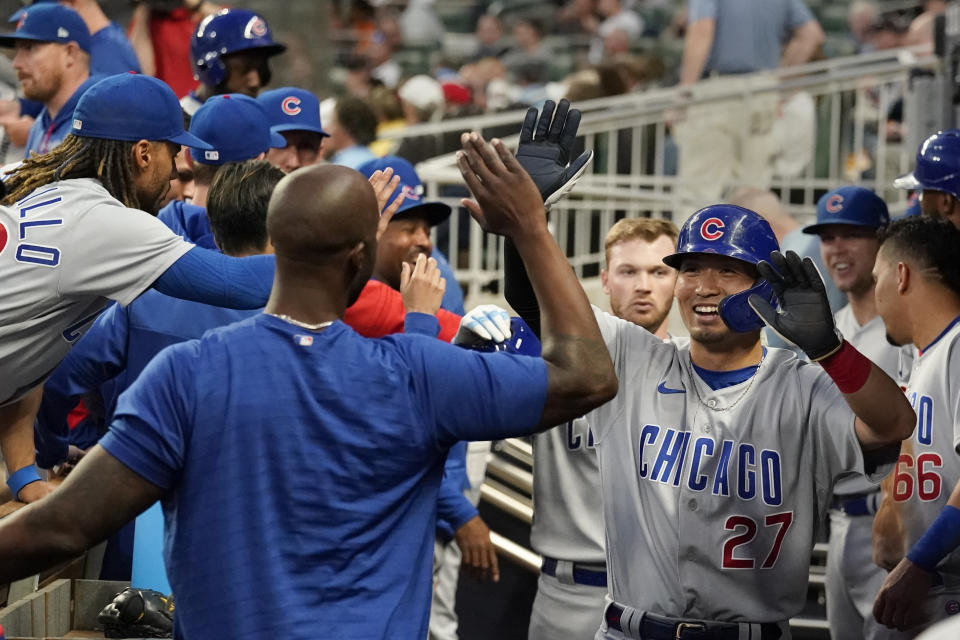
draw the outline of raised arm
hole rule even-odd
[[[782,337],[797,345],[814,361],[819,363],[834,381],[856,416],[856,434],[862,448],[866,451],[894,445],[909,437],[914,430],[916,415],[896,382],[837,334],[821,276],[810,258],[801,259],[795,252],[787,251],[785,255],[778,251],[772,253],[770,262],[759,262],[760,274],[773,286],[781,307],[779,313],[756,294],[750,296],[749,303],[765,322]]]
[[[682,61],[680,81],[681,86],[696,83],[702,77],[715,37],[716,22],[715,18],[700,18],[687,25]]]
[[[809,20],[795,29],[791,39],[784,49],[780,63],[782,67],[804,64],[812,60],[817,50],[825,40],[825,35],[822,28],[816,20]]]
[[[512,240],[525,266],[540,308],[543,356],[547,364],[548,381],[545,408],[540,421],[540,428],[547,428],[579,416],[609,400],[617,392],[617,380],[610,357],[585,294],[562,252],[548,231],[541,191],[500,139],[488,145],[478,133],[462,135],[463,151],[458,154],[458,167],[476,200],[463,200],[464,204],[485,230],[507,236]]]

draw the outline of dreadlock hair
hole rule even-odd
[[[62,143],[46,154],[32,156],[11,172],[5,182],[6,194],[1,202],[9,206],[24,198],[37,189],[52,182],[70,178],[97,178],[110,194],[129,208],[140,209],[140,203],[134,188],[134,169],[130,151],[134,142],[78,136],[69,133]]]

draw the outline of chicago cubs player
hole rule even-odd
[[[272,146],[267,155],[267,160],[287,173],[303,166],[309,166],[322,160],[320,153],[324,138],[330,135],[322,127],[320,116],[320,106],[317,97],[308,91],[294,87],[284,87],[260,93],[257,99],[267,112],[271,130],[284,138],[284,146]]]
[[[28,159],[6,178],[7,194],[0,209],[0,440],[6,464],[14,479],[8,483],[14,496],[30,502],[50,490],[33,469],[33,417],[40,400],[40,386],[105,305],[109,298],[126,305],[151,286],[169,295],[230,307],[256,308],[266,301],[273,274],[273,259],[268,256],[233,258],[195,247],[179,238],[151,215],[169,187],[174,157],[181,143],[208,149],[206,143],[183,130],[182,115],[174,93],[160,80],[139,75],[123,74],[106,78],[89,89],[77,104],[71,135],[52,152]]]
[[[898,379],[900,349],[887,342],[884,323],[877,310],[874,294],[873,268],[879,246],[877,231],[889,223],[888,209],[883,200],[870,190],[856,186],[845,186],[826,193],[818,202],[816,223],[803,228],[803,233],[819,235],[821,255],[829,275],[838,289],[846,294],[850,302],[834,314],[838,330],[857,348],[894,379]],[[862,476],[853,476],[837,481],[830,511],[830,536],[826,575],[827,613],[833,638],[900,638],[898,633],[878,624],[872,614],[873,602],[886,574],[871,558],[872,525],[881,495],[879,486]]]
[[[917,153],[914,171],[896,179],[893,184],[898,188],[918,191],[920,206],[923,214],[936,218],[946,219],[960,229],[960,130],[953,129],[935,133],[928,137],[921,145]]]
[[[916,410],[916,429],[898,458],[891,495],[884,498],[897,506],[909,550],[887,577],[877,597],[874,612],[878,621],[891,627],[911,630],[911,635],[935,621],[960,612],[960,457],[960,292],[960,232],[947,222],[923,216],[896,221],[884,234],[875,267],[877,307],[884,320],[891,342],[917,345],[918,355],[905,393]]]
[[[820,521],[825,516],[833,483],[845,473],[883,474],[896,457],[898,443],[911,432],[915,416],[896,383],[837,334],[819,275],[812,263],[791,252],[781,255],[770,226],[754,212],[730,205],[714,205],[693,213],[680,231],[676,252],[663,260],[679,270],[675,293],[681,316],[690,334],[689,345],[667,344],[637,325],[594,310],[621,382],[619,396],[588,415],[600,462],[610,598],[597,638],[789,638],[788,619],[804,607],[810,553]],[[759,331],[764,321],[804,350],[817,364],[798,360],[790,351],[761,347]],[[523,273],[507,271],[507,279],[523,278]],[[530,300],[519,300],[520,307],[530,308]]]

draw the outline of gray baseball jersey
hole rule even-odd
[[[857,321],[849,304],[838,311],[834,316],[837,328],[850,343],[878,366],[894,380],[898,380],[898,376],[901,348],[891,345],[886,339],[886,330],[882,318],[878,315],[861,327]],[[834,492],[839,495],[847,495],[865,492],[878,488],[878,484],[871,482],[866,477],[858,475],[840,479],[834,488]]]
[[[960,370],[960,318],[958,318],[931,344],[918,353],[906,393],[917,414],[917,426],[911,438],[912,452],[900,454],[894,478],[893,498],[902,505],[901,517],[906,531],[908,548],[919,539],[939,515],[960,478]],[[947,585],[954,586],[960,585],[960,550],[955,550],[937,568]]]
[[[720,621],[780,622],[800,613],[806,599],[810,554],[819,524],[824,520],[834,481],[844,472],[864,472],[864,459],[854,428],[855,416],[832,381],[819,366],[798,360],[791,351],[769,348],[755,375],[740,384],[714,391],[692,370],[688,346],[664,343],[640,327],[594,309],[616,369],[621,387],[615,399],[588,415],[599,455],[606,530],[608,585],[613,600],[657,614]],[[870,476],[880,478],[890,469],[876,468]]]
[[[45,380],[110,299],[126,305],[152,285],[153,281],[192,247],[147,212],[125,208],[95,179],[71,179],[44,185],[13,206],[0,208],[0,405],[15,400]]]

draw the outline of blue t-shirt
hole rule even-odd
[[[205,208],[178,200],[173,200],[163,207],[157,214],[158,219],[174,232],[190,242],[207,249],[218,250]]]
[[[66,136],[71,132],[73,123],[73,113],[80,98],[88,88],[104,77],[91,75],[84,83],[80,85],[58,112],[56,116],[52,119],[46,107],[42,109],[29,130],[27,142],[25,148],[25,157],[29,158],[32,152],[39,154],[45,154],[61,143]]]
[[[90,74],[111,75],[132,72],[141,73],[139,61],[126,35],[121,27],[112,21],[109,25],[91,35],[90,66]]]
[[[707,18],[715,20],[715,33],[712,47],[704,71],[724,74],[741,73],[777,68],[779,64],[784,45],[789,41],[795,29],[815,18],[802,0],[688,0],[688,23]]]
[[[363,338],[339,321],[322,332],[310,332],[265,313],[162,351],[120,399],[114,422],[100,445],[129,468],[165,491],[165,562],[177,605],[175,638],[424,638],[427,634],[437,493],[447,449],[457,440],[488,440],[532,433],[542,413],[548,380],[543,360],[467,351],[424,336],[398,335],[376,340]]]

